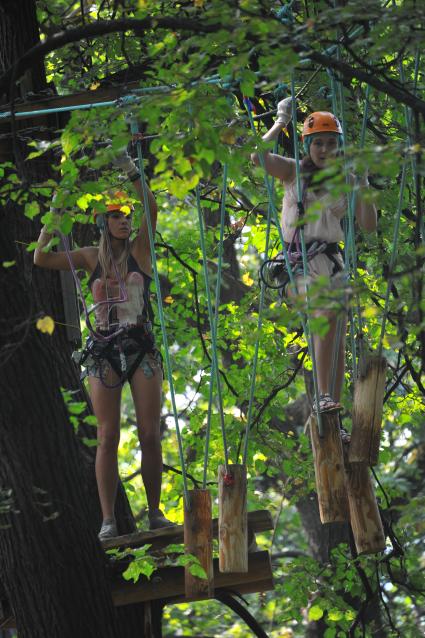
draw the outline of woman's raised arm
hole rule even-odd
[[[52,237],[52,234],[47,232],[46,227],[43,228],[38,239],[38,245],[34,253],[34,264],[40,267],[56,270],[70,270],[69,260],[65,251],[50,251],[46,252],[43,250],[48,244]],[[94,247],[85,247],[71,251],[69,254],[76,269],[83,269],[90,272],[95,269],[97,258],[97,249]]]

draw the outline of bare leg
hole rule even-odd
[[[121,386],[114,388],[106,388],[99,378],[89,377],[90,393],[94,411],[98,421],[98,445],[96,455],[96,477],[101,507],[104,520],[114,518],[114,509],[118,480],[118,467],[117,454],[120,436],[120,410]],[[111,369],[105,380],[109,386],[119,381],[117,376]]]
[[[317,335],[313,335],[313,340],[315,352],[319,394],[329,394],[331,384],[333,351],[336,346],[335,341],[337,337],[337,319],[334,314],[326,313],[317,313],[317,315],[326,316],[329,322],[329,329],[326,335],[322,338]],[[334,399],[339,402],[344,379],[345,357],[345,347],[346,315],[342,316],[342,326],[341,337],[338,349],[338,357],[335,381]]]
[[[155,367],[155,373],[151,378],[147,377],[141,367],[136,370],[131,381],[131,388],[138,426],[138,432],[142,453],[142,477],[146,492],[147,499],[150,512],[158,511],[161,493],[162,473],[162,453],[160,435],[160,410],[162,379],[162,373],[160,367]]]

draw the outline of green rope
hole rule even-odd
[[[273,200],[273,195],[266,170],[263,154],[259,152],[259,158],[260,164],[263,170],[263,179],[267,190],[269,203],[271,202],[273,216],[280,240],[286,268],[287,270],[291,285],[296,292],[297,287],[289,258],[277,209]],[[245,104],[251,129],[254,135],[257,137],[257,133],[250,108],[245,100]],[[306,335],[308,329],[304,315],[300,312],[299,314],[304,334]],[[320,436],[323,436],[322,423],[320,412],[318,414],[318,424]]]
[[[246,465],[247,461],[249,433],[251,428],[253,405],[256,386],[256,378],[258,359],[260,340],[260,336],[262,324],[262,316],[263,312],[266,286],[261,278],[260,291],[260,296],[258,312],[257,327],[257,332],[252,369],[248,408],[244,440],[242,463]],[[265,246],[265,257],[267,260],[269,249],[272,210],[272,202],[274,199],[273,190],[274,192],[274,178],[272,178],[271,183],[272,200],[269,200],[268,207]],[[277,142],[276,140],[274,152],[277,152]]]
[[[399,232],[401,216],[403,205],[403,198],[406,180],[407,164],[406,161],[403,165],[400,186],[398,204],[395,219],[393,235],[393,241],[392,239],[393,246],[390,258],[388,279],[385,300],[383,317],[379,341],[378,356],[381,356],[382,352],[383,339],[385,334],[385,330],[388,311],[390,292],[393,279],[393,273],[397,257]]]
[[[227,181],[227,173],[228,171],[227,164],[223,165],[223,181],[220,206],[220,228],[218,250],[217,276],[215,302],[214,318],[212,328],[212,339],[213,343],[217,343],[218,318],[218,312],[220,303],[221,281],[223,254],[223,246],[226,203]],[[203,489],[206,489],[209,446],[211,426],[211,417],[213,400],[214,380],[214,358],[211,365],[210,385],[209,392],[207,423],[205,446],[203,481]],[[224,448],[227,449],[227,444],[223,440]]]
[[[215,379],[217,386],[218,405],[219,411],[222,434],[224,451],[224,457],[226,473],[228,472],[228,451],[224,418],[222,394],[220,373],[218,363],[217,351],[216,332],[210,292],[207,258],[205,242],[205,236],[204,223],[200,198],[200,190],[198,185],[195,190],[200,232],[200,241],[203,263],[203,270],[205,283],[209,321],[211,330],[211,342],[212,364],[211,372],[215,374]]]
[[[151,253],[152,266],[157,294],[157,299],[159,316],[163,340],[167,374],[171,398],[172,408],[175,423],[182,474],[185,505],[187,509],[190,509],[190,503],[184,457],[182,439],[179,424],[172,373],[165,319],[162,301],[161,290],[155,251],[154,239],[147,187],[144,171],[143,157],[140,139],[136,143],[143,194],[143,199],[147,224]],[[136,135],[140,132],[136,118],[131,118],[130,122],[131,134]]]
[[[350,268],[350,256],[351,254],[352,274],[354,283],[357,311],[357,319],[359,327],[358,334],[363,337],[364,333],[364,327],[357,284],[357,258],[355,242],[354,225],[354,214],[356,203],[357,192],[354,190],[351,197],[349,211],[351,211],[352,221],[346,238],[345,251],[344,269],[348,276]],[[338,356],[338,346],[342,337],[342,318],[339,317],[337,323],[336,337],[333,348],[332,359],[332,371],[330,387],[330,393],[333,394],[335,388]],[[370,85],[366,86],[365,103],[360,138],[360,149],[364,148],[366,133],[368,112],[370,93]],[[353,312],[350,312],[350,331],[351,343],[355,342],[354,317]],[[353,379],[357,379],[357,367],[355,359],[356,354],[353,350]],[[345,128],[344,118],[342,118],[343,134],[343,142],[345,139]],[[360,354],[363,354],[363,341],[361,338],[360,343]]]
[[[315,354],[314,341],[309,326],[309,315],[310,305],[308,279],[308,272],[309,272],[303,225],[300,228],[300,238],[302,251],[303,271],[305,281],[307,310],[306,329],[307,329],[306,336],[309,352],[312,362],[313,381],[319,434],[321,437],[323,431],[321,415],[319,407],[319,393],[317,373],[317,367]],[[297,201],[299,212],[303,207],[299,149],[297,127],[297,118],[295,96],[295,85],[294,74],[291,72],[292,119],[294,143],[295,166],[296,170]]]

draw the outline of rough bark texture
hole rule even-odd
[[[348,519],[348,503],[346,487],[342,446],[339,427],[339,417],[337,413],[321,415],[323,427],[323,438],[319,437],[317,420],[314,414],[310,416],[310,430],[314,461],[317,491],[321,522],[325,523],[342,522]]]
[[[10,202],[6,208],[0,208],[0,218],[3,230],[0,239],[0,261],[16,261],[16,267],[0,268],[0,302],[2,309],[0,328],[1,403],[0,424],[0,488],[10,490],[11,510],[1,517],[1,524],[7,526],[0,536],[0,564],[2,584],[16,618],[20,637],[112,636],[129,637],[140,636],[143,625],[143,606],[136,605],[124,611],[114,610],[107,582],[106,559],[96,538],[100,517],[93,463],[95,450],[82,445],[74,435],[59,387],[80,391],[78,372],[69,358],[74,345],[68,341],[65,329],[57,325],[52,336],[43,335],[33,327],[37,316],[47,314],[63,322],[64,315],[59,274],[32,267],[32,254],[25,252],[25,245],[36,238],[40,227],[23,216],[21,207]],[[39,39],[34,0],[2,2],[0,9],[0,72],[6,70],[21,54]],[[30,184],[51,176],[49,163],[36,160],[19,165]],[[131,532],[136,527],[121,489],[117,502],[118,525],[121,532]],[[21,93],[45,89],[44,67],[39,63],[26,78]],[[152,622],[156,636],[160,635],[161,604],[155,606]],[[11,139],[2,145],[1,158],[11,161]],[[18,134],[14,150],[24,148]],[[75,394],[75,400],[82,400],[82,395]],[[26,121],[19,126],[29,126]]]
[[[3,488],[10,491],[11,509],[3,518],[2,525],[6,527],[0,537],[0,554],[1,572],[5,590],[15,615],[20,638],[83,636],[116,636],[114,611],[105,573],[105,558],[91,526],[81,471],[81,459],[60,391],[59,362],[47,335],[41,335],[34,327],[30,292],[17,267],[1,270],[1,304],[3,308],[1,339],[2,389],[2,409],[0,415],[0,481]],[[0,240],[1,255],[12,255],[10,242],[3,233]],[[6,219],[2,213],[2,225],[4,229]]]
[[[218,469],[219,511],[219,563],[220,571],[224,573],[243,572],[248,572],[248,540],[246,466],[234,464],[229,466],[220,465]]]
[[[209,598],[213,597],[214,587],[213,550],[212,546],[213,536],[211,495],[209,490],[189,490],[189,510],[185,504],[184,517],[184,543],[186,552],[197,557],[207,576],[205,580],[192,575],[189,568],[185,567],[185,594],[187,598],[192,600]]]
[[[353,402],[352,429],[352,435],[349,452],[349,463],[365,463],[371,466],[378,464],[383,404],[385,389],[387,362],[385,358],[374,355],[368,355],[365,361],[361,361],[362,374],[356,382]]]

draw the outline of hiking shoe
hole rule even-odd
[[[116,523],[115,519],[111,518],[112,519],[105,519],[102,524],[100,531],[98,535],[99,540],[101,541],[112,538],[118,536]]]
[[[329,412],[338,411],[342,409],[342,405],[338,402],[334,401],[329,394],[321,394],[319,398],[319,412],[324,413]],[[313,412],[317,412],[316,404],[314,401],[313,406]]]
[[[340,430],[341,440],[343,444],[349,444],[351,441],[351,434],[342,426],[340,426]]]
[[[148,514],[149,520],[149,530],[153,530],[165,527],[170,527],[176,524],[172,522],[166,518],[161,510],[157,510]]]

